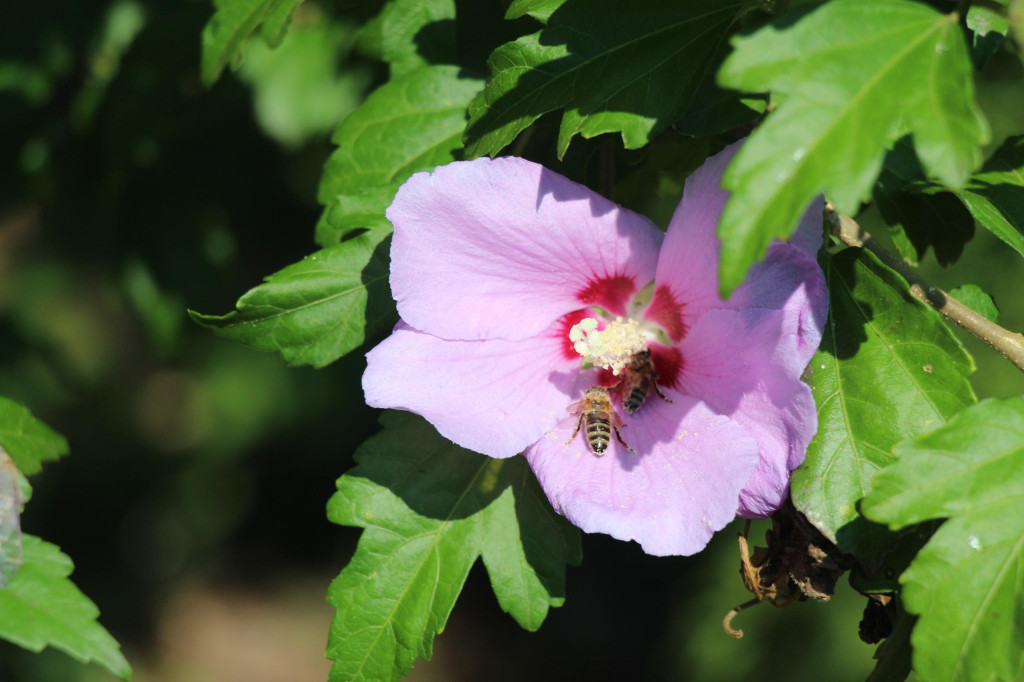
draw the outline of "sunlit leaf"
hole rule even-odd
[[[265,282],[243,295],[236,304],[237,310],[222,316],[206,315],[190,311],[192,319],[221,336],[238,340],[260,350],[279,352],[288,364],[323,367],[362,344],[367,336],[384,329],[394,321],[387,279],[387,253],[389,230],[370,231],[312,254],[266,278]]]
[[[69,453],[68,444],[64,437],[52,430],[47,425],[33,417],[28,409],[10,399],[0,396],[0,445],[10,456],[19,470],[27,476],[40,471],[43,462],[56,460]]]
[[[350,25],[322,20],[291,31],[278,48],[272,49],[258,40],[247,45],[239,76],[253,88],[253,103],[258,122],[266,133],[284,145],[296,147],[315,135],[327,134],[358,105],[371,76],[368,69],[346,61],[355,29]]]
[[[901,578],[905,607],[919,616],[912,635],[914,671],[924,681],[1019,680],[1024,672],[1024,487],[1024,400],[1017,398],[985,401],[961,412],[945,426],[894,449],[898,460],[875,477],[874,488],[862,504],[865,515],[898,529],[930,519],[947,518]]]
[[[27,534],[23,538],[23,566],[7,586],[0,590],[0,636],[36,653],[48,645],[60,649],[79,661],[98,663],[119,677],[126,679],[131,675],[130,666],[120,651],[119,645],[97,621],[99,610],[68,578],[73,568],[72,561],[55,546]]]
[[[500,461],[464,450],[438,435],[424,419],[407,413],[384,413],[384,432],[366,442],[355,455],[359,465],[338,481],[338,490],[328,505],[328,517],[336,523],[364,528],[355,556],[329,589],[329,601],[337,610],[328,640],[328,657],[335,661],[330,680],[398,680],[411,668],[416,658],[430,659],[434,635],[442,631],[472,565],[481,556],[499,603],[524,628],[536,630],[551,607],[564,603],[564,565],[580,562],[579,532],[554,512],[522,456]]]
[[[993,322],[998,322],[998,309],[993,299],[978,286],[971,284],[966,284],[950,290],[949,294],[958,301],[969,307],[974,311]]]
[[[973,32],[972,41],[972,52],[976,66],[983,67],[1002,45],[1009,28],[1009,22],[1007,15],[1009,0],[991,0],[992,4],[972,3],[966,14],[966,25]]]
[[[201,71],[203,84],[210,86],[217,80],[225,67],[230,63],[235,69],[239,65],[245,45],[252,33],[262,25],[261,34],[270,46],[276,47],[283,39],[292,15],[303,0],[214,0],[215,13],[205,27],[202,38],[202,58]]]
[[[391,65],[391,78],[397,78],[430,64],[451,64],[456,63],[455,0],[391,0],[382,12],[381,21],[382,56]]]
[[[718,229],[723,242],[720,276],[722,292],[729,292],[742,281],[749,266],[763,255],[771,240],[790,236],[799,217],[816,195],[824,192],[842,214],[855,214],[879,172],[887,145],[898,134],[913,133],[915,149],[926,171],[951,188],[963,187],[971,171],[981,162],[981,144],[988,140],[989,128],[975,101],[972,66],[956,15],[942,15],[926,5],[902,0],[836,0],[814,7],[800,7],[752,34],[734,40],[735,51],[724,63],[718,77],[721,84],[746,92],[771,91],[777,106],[746,142],[726,172],[722,184],[732,192]]]
[[[404,77],[389,82],[372,93],[336,130],[332,140],[338,147],[327,161],[318,194],[320,202],[328,207],[317,229],[317,242],[324,246],[336,243],[354,226],[369,227],[384,224],[384,211],[393,199],[397,187],[415,172],[453,161],[462,145],[466,107],[482,85],[480,81],[460,76],[460,68],[452,66],[434,66],[420,69]],[[366,219],[364,224],[356,226],[357,221]]]
[[[393,199],[401,183],[396,182],[377,186],[369,186],[357,194],[338,194],[330,199],[316,227],[315,237],[318,244],[327,247],[338,243],[343,237],[363,228],[383,230],[391,230],[391,225],[384,214]]]
[[[883,527],[866,521],[857,511],[857,502],[871,490],[871,481],[876,472],[893,461],[892,447],[899,442],[936,428],[976,399],[966,378],[974,369],[973,362],[939,314],[910,295],[906,282],[866,250],[848,249],[825,258],[823,266],[830,294],[829,314],[821,347],[812,360],[807,374],[818,408],[819,428],[809,447],[804,464],[792,476],[792,495],[797,508],[844,552],[857,555],[866,571],[883,568],[873,562],[884,560],[899,540]]]
[[[552,13],[568,0],[513,0],[505,15],[505,19],[514,19],[528,15],[545,24]]]
[[[1024,135],[1007,139],[984,165],[979,172],[972,176],[967,186],[955,193],[963,202],[975,220],[1024,256]]]

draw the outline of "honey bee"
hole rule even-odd
[[[631,362],[623,369],[623,378],[610,389],[618,391],[626,414],[633,414],[642,407],[652,392],[656,393],[660,398],[671,404],[672,400],[666,397],[661,391],[658,385],[658,377],[651,359],[651,350],[647,348],[633,355]]]
[[[631,452],[637,452],[622,440],[619,430],[624,425],[614,408],[607,388],[595,386],[587,390],[583,399],[567,407],[567,411],[572,415],[579,415],[575,430],[565,446],[574,440],[584,422],[586,423],[585,433],[588,445],[594,454],[600,456],[605,453],[609,444],[612,431],[620,444]]]

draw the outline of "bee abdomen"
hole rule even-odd
[[[625,406],[627,415],[631,415],[642,407],[644,402],[647,400],[647,391],[637,386],[630,394],[630,395],[626,400]]]
[[[633,414],[645,403],[649,390],[649,383],[645,381],[633,388],[624,404],[624,408],[627,414]]]
[[[611,435],[611,428],[610,419],[606,416],[598,414],[588,414],[586,421],[586,435],[587,441],[592,451],[596,454],[601,455],[607,450]]]

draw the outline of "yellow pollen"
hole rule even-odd
[[[569,339],[573,341],[575,350],[594,366],[612,370],[614,375],[618,375],[629,363],[634,355],[645,348],[645,338],[639,325],[635,320],[618,317],[614,321],[608,324],[604,330],[597,331],[598,321],[593,318],[585,318],[571,328],[569,334]]]

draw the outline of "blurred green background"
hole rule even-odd
[[[22,403],[69,439],[73,454],[38,475],[22,528],[61,546],[77,563],[73,579],[101,608],[101,621],[122,643],[140,681],[324,680],[329,666],[322,656],[331,614],[323,594],[354,549],[358,531],[328,524],[323,508],[358,445],[375,430],[375,413],[361,404],[362,351],[320,371],[286,368],[279,358],[216,338],[187,321],[186,308],[221,314],[263,277],[313,251],[316,188],[332,129],[387,73],[356,29],[379,10],[380,2],[304,3],[288,40],[275,52],[253,40],[241,69],[205,91],[198,82],[199,39],[212,7],[205,2],[69,1],[3,4],[0,13],[0,392]],[[602,536],[585,537],[583,567],[570,569],[567,606],[554,610],[539,633],[525,633],[501,612],[477,566],[430,663],[418,663],[409,680],[631,679],[636,680],[864,680],[874,651],[856,638],[863,600],[844,584],[831,604],[798,604],[781,611],[763,605],[736,618],[748,635],[740,642],[724,636],[719,622],[729,608],[744,601],[733,526],[698,557],[658,559]],[[563,165],[540,159],[607,192],[593,159],[617,159],[616,198],[665,224],[681,192],[680,180],[705,148],[668,135],[643,153],[624,153],[606,138],[576,143]],[[942,271],[928,258],[923,272],[944,288],[974,282],[995,296],[1005,327],[1024,330],[1021,260],[1001,243],[979,232],[959,264]],[[49,650],[36,657],[4,642],[0,646],[0,680],[109,680],[107,673]],[[996,140],[1021,131],[1020,61],[1004,51],[986,76],[980,97],[996,128]],[[496,0],[459,3],[460,16],[473,16],[474,30],[459,30],[460,54],[481,73],[488,50],[516,35],[500,18],[504,5]],[[978,396],[1024,394],[1024,376],[972,338]],[[541,149],[555,129],[542,120],[534,141]]]

